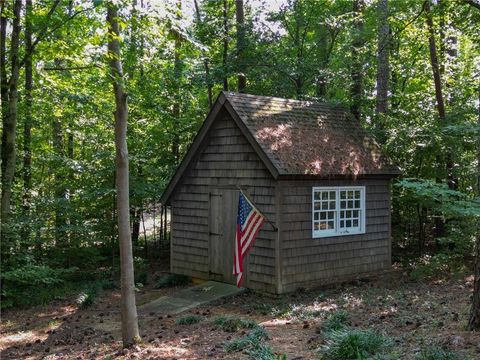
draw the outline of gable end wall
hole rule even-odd
[[[172,214],[171,272],[204,279],[209,279],[209,194],[214,189],[228,188],[233,189],[237,186],[245,188],[255,204],[271,221],[275,223],[275,181],[265,166],[229,115],[221,111],[211,128],[208,136],[205,140],[207,145],[201,148],[199,155],[194,159],[176,188],[171,200]],[[269,224],[265,224],[260,232],[246,260],[246,267],[245,287],[271,292],[276,292],[275,259],[275,243],[276,233]],[[226,257],[234,254],[225,254]]]

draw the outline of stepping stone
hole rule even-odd
[[[155,313],[164,315],[167,314],[174,315],[191,309],[195,307],[209,303],[219,299],[239,294],[246,290],[243,288],[238,288],[233,285],[212,281],[208,281],[199,285],[193,286],[179,291],[169,296],[164,296],[138,307],[139,314],[144,314]]]

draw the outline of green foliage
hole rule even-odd
[[[76,302],[81,308],[85,308],[89,307],[94,304],[98,294],[98,286],[88,286],[84,291],[79,294],[76,300]]]
[[[328,316],[326,320],[323,322],[322,327],[326,332],[337,331],[342,329],[346,326],[348,319],[348,313],[344,311],[336,311]]]
[[[202,321],[203,319],[203,317],[202,316],[194,315],[188,315],[181,317],[176,320],[176,324],[181,325],[189,325],[198,323]]]
[[[447,350],[441,347],[435,346],[430,346],[430,347],[423,349],[415,356],[415,360],[459,360],[463,357],[450,350]]]
[[[344,330],[332,331],[327,334],[327,343],[321,348],[322,359],[335,360],[356,360],[371,359],[385,354],[385,351],[391,346],[391,341],[383,336],[373,331],[369,330],[343,329]]]
[[[236,338],[226,343],[224,347],[227,353],[236,352],[246,350],[250,350],[258,348],[262,345],[262,342],[269,339],[269,336],[267,332],[263,327],[258,326],[253,328],[249,333],[242,337]]]
[[[468,194],[455,190],[449,189],[447,185],[442,183],[437,183],[433,180],[429,180],[405,178],[399,181],[395,186],[402,187],[405,191],[404,196],[414,201],[426,206],[437,208],[442,211],[445,216],[456,217],[480,217],[480,198],[471,198]]]
[[[1,299],[1,305],[2,309],[14,306],[23,306],[36,302],[32,294],[35,294],[39,303],[43,303],[50,292],[52,300],[58,293],[49,291],[52,289],[60,290],[64,287],[66,277],[76,271],[76,268],[64,269],[55,269],[48,266],[27,264],[11,270],[2,272],[1,277],[2,282]]]
[[[409,274],[414,280],[437,277],[457,271],[458,272],[465,271],[465,265],[464,258],[448,252],[442,252],[432,255],[426,255],[421,258],[413,260],[406,266],[411,269]]]
[[[236,332],[242,329],[251,329],[257,326],[255,322],[250,320],[246,320],[233,316],[219,316],[212,320],[214,325],[220,327],[223,331],[230,332]]]
[[[250,356],[251,359],[258,360],[275,360],[280,357],[278,357],[274,354],[272,350],[268,345],[261,343],[259,344],[245,349],[244,353]]]
[[[191,282],[191,278],[187,276],[183,275],[175,274],[166,274],[168,275],[163,275],[157,282],[155,285],[156,290],[157,289],[169,287],[181,286],[189,284]]]
[[[41,285],[52,285],[59,284],[64,282],[64,277],[66,274],[70,274],[77,269],[54,269],[47,266],[37,265],[26,265],[26,266],[5,272],[2,273],[1,277],[5,286],[9,285],[22,287],[31,286],[33,287]]]
[[[145,285],[147,284],[148,274],[145,272],[138,272],[140,273],[135,273],[135,281],[136,285],[138,283]]]

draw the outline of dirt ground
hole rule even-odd
[[[248,359],[247,355],[240,352],[226,354],[223,344],[245,333],[242,329],[235,333],[226,332],[212,324],[212,319],[220,315],[230,315],[257,322],[268,331],[270,338],[266,343],[276,354],[285,354],[288,359],[319,359],[317,349],[326,342],[320,327],[330,313],[341,310],[347,312],[350,326],[378,331],[393,339],[396,354],[402,359],[412,359],[423,348],[432,344],[456,351],[464,358],[480,359],[480,334],[465,331],[472,289],[472,276],[453,276],[443,279],[413,281],[400,269],[381,276],[326,288],[312,290],[276,297],[248,292],[174,316],[150,313],[139,316],[142,344],[128,350],[122,350],[121,340],[118,290],[103,291],[91,307],[79,310],[73,299],[55,302],[46,307],[38,307],[25,310],[10,310],[2,314],[0,347],[2,359],[204,359]],[[147,287],[136,295],[139,305],[176,290],[175,288],[156,290]],[[179,326],[175,320],[189,314],[202,316],[200,323]]]

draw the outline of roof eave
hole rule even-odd
[[[392,172],[390,173],[361,174],[356,175],[352,174],[330,174],[326,175],[304,174],[281,174],[278,176],[278,180],[347,180],[370,179],[390,179],[395,178],[400,176],[402,174],[399,172]]]
[[[236,124],[240,129],[243,134],[247,139],[249,143],[253,148],[256,153],[272,175],[274,179],[277,179],[280,173],[276,166],[275,166],[267,155],[261,147],[245,123],[238,114],[232,105],[228,100],[225,103],[225,107],[233,119]]]

